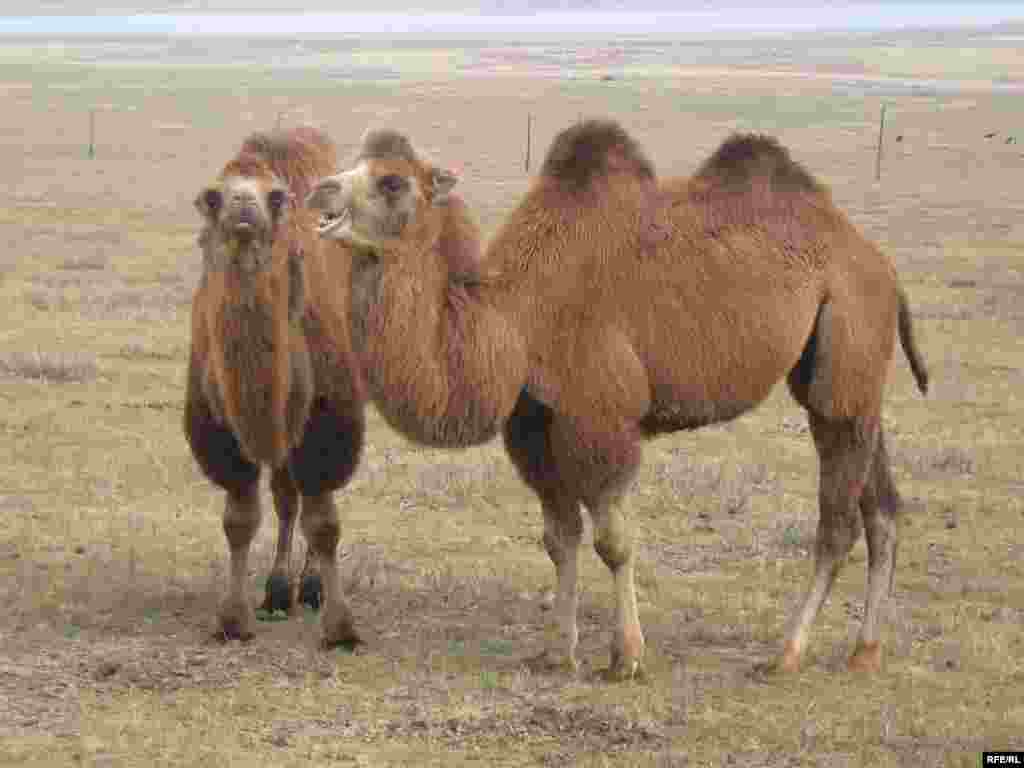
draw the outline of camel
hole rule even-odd
[[[338,167],[333,141],[316,129],[303,127],[287,132],[257,133],[246,139],[238,153],[194,200],[203,222],[199,238],[205,267],[193,299],[191,347],[183,426],[193,454],[204,474],[227,493],[223,524],[231,555],[228,591],[219,608],[218,637],[250,639],[253,614],[245,595],[250,545],[260,523],[259,477],[263,464],[271,469],[271,487],[279,524],[275,555],[263,606],[269,610],[291,610],[296,598],[288,573],[294,523],[299,512],[309,554],[299,597],[314,607],[321,607],[321,635],[324,646],[350,645],[360,641],[343,596],[335,557],[341,530],[332,494],[346,485],[357,467],[363,445],[365,397],[348,331],[348,263],[324,258],[315,214],[300,206],[316,179]]]
[[[898,336],[922,394],[928,390],[927,372],[913,336],[909,307],[892,262],[833,205],[830,193],[769,136],[737,134],[727,139],[692,177],[660,180],[640,145],[614,120],[586,120],[557,135],[532,186],[492,237],[475,274],[453,272],[441,241],[437,200],[448,196],[456,179],[420,156],[406,136],[394,130],[367,135],[362,160],[351,169],[320,180],[307,202],[324,213],[319,234],[340,247],[335,259],[352,258],[353,334],[367,354],[362,363],[368,393],[390,424],[421,443],[454,448],[482,442],[502,432],[507,452],[522,478],[540,498],[544,519],[544,545],[555,567],[556,601],[543,661],[556,667],[577,669],[577,575],[583,506],[592,517],[595,549],[612,574],[616,598],[608,675],[617,680],[640,673],[645,649],[634,587],[634,533],[627,513],[626,490],[639,464],[645,438],[730,420],[760,404],[782,378],[807,413],[820,463],[818,528],[813,576],[770,670],[787,673],[799,669],[811,627],[863,525],[869,556],[864,620],[849,665],[857,671],[881,668],[880,623],[893,578],[900,499],[891,476],[881,417],[884,386]]]

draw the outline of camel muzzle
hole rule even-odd
[[[347,174],[343,173],[334,176],[321,179],[306,199],[306,206],[321,213],[317,228],[319,236],[334,240],[351,226],[351,187]]]

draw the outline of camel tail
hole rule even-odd
[[[928,375],[927,368],[916,342],[913,331],[912,318],[905,292],[900,288],[899,293],[899,304],[898,329],[900,341],[919,389],[923,395],[928,393]]]

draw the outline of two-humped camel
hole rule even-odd
[[[832,203],[830,194],[769,137],[733,136],[692,177],[659,182],[639,145],[615,122],[594,119],[574,125],[555,137],[538,178],[490,242],[478,274],[456,274],[442,246],[437,199],[447,196],[454,179],[420,157],[406,137],[388,130],[369,133],[359,165],[318,183],[308,202],[328,215],[320,234],[349,248],[328,258],[352,258],[353,332],[365,354],[364,373],[370,394],[390,423],[414,439],[437,446],[462,446],[487,440],[502,429],[508,452],[525,482],[539,495],[544,513],[544,543],[556,570],[555,636],[549,646],[552,663],[575,666],[578,556],[582,528],[581,503],[593,517],[595,549],[614,576],[616,607],[610,674],[629,677],[640,667],[644,648],[634,588],[634,544],[622,497],[640,461],[643,438],[728,420],[757,406],[784,376],[795,399],[807,410],[820,462],[820,512],[813,579],[788,631],[777,669],[797,670],[810,628],[861,528],[866,528],[869,557],[865,617],[850,667],[871,670],[880,667],[879,624],[895,567],[897,495],[880,424],[883,392],[897,331],[921,391],[928,387],[925,369],[912,337],[910,314],[893,265]]]
[[[314,128],[299,128],[287,133],[251,135],[214,181],[194,201],[205,222],[199,236],[205,267],[193,301],[191,351],[183,426],[194,456],[205,474],[227,493],[223,524],[231,556],[229,588],[219,612],[219,632],[226,638],[249,638],[253,614],[245,596],[249,549],[260,522],[259,478],[262,464],[272,468],[271,487],[279,522],[275,560],[267,583],[265,608],[289,610],[295,598],[288,573],[292,534],[301,494],[301,524],[318,577],[309,571],[302,584],[303,599],[316,605],[322,587],[322,638],[325,645],[349,644],[358,640],[340,585],[336,556],[340,527],[332,493],[347,484],[359,461],[364,433],[364,397],[348,329],[348,265],[323,258],[323,242],[316,236],[316,216],[301,204],[315,180],[338,166],[332,141]]]

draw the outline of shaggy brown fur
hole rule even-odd
[[[205,269],[193,301],[192,338],[184,426],[192,452],[206,475],[227,492],[224,526],[231,552],[232,581],[220,615],[220,634],[230,638],[250,635],[251,612],[245,600],[247,551],[260,519],[258,484],[261,463],[273,468],[272,488],[279,519],[278,544],[265,604],[268,609],[290,609],[293,593],[288,574],[292,532],[301,494],[303,528],[324,584],[324,642],[332,644],[354,641],[356,636],[336,578],[337,517],[331,494],[348,482],[358,462],[364,433],[363,396],[348,332],[348,263],[325,260],[313,213],[296,205],[319,177],[335,168],[335,150],[329,138],[314,129],[302,128],[288,133],[251,135],[210,186],[201,191],[195,202],[204,219],[201,242]]]
[[[416,158],[411,144],[407,138],[402,134],[389,129],[373,129],[365,134],[356,159],[378,159],[391,157],[404,159],[410,162],[415,162]]]
[[[321,183],[314,194],[331,213],[349,212],[350,222],[329,232],[354,252],[353,290],[362,308],[356,333],[373,339],[364,362],[371,394],[391,423],[413,438],[435,445],[460,446],[482,441],[503,429],[506,446],[523,479],[539,494],[545,518],[544,543],[557,571],[555,662],[575,665],[578,556],[584,505],[593,517],[595,548],[614,576],[617,606],[611,672],[625,677],[638,670],[644,650],[633,583],[633,539],[622,497],[639,464],[643,437],[730,419],[761,403],[782,377],[808,412],[821,465],[820,521],[815,578],[787,637],[780,668],[796,669],[812,622],[862,525],[869,540],[869,582],[864,623],[853,667],[877,667],[879,618],[896,557],[894,515],[899,506],[882,437],[881,404],[897,330],[923,392],[927,383],[894,267],[832,204],[827,190],[796,165],[779,145],[762,137],[731,138],[694,178],[656,182],[650,165],[621,128],[605,120],[574,125],[555,139],[541,175],[490,243],[484,259],[488,277],[470,285],[454,278],[439,244],[441,217],[426,191],[410,183],[394,200],[378,193],[377,184],[387,173],[422,179],[432,174],[403,158],[376,159]],[[397,237],[390,230],[393,210],[413,210]]]
[[[581,122],[560,133],[554,140],[546,156],[541,171],[541,176],[562,181],[572,189],[581,190],[587,188],[594,180],[616,172],[622,172],[651,180],[655,178],[654,167],[637,143],[615,121],[595,119]]]

